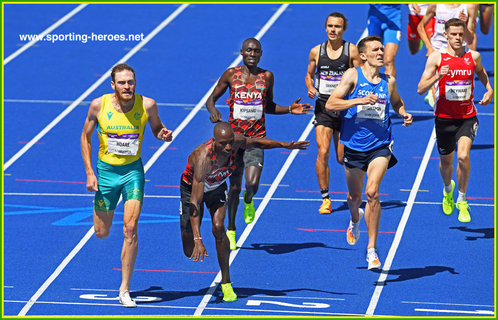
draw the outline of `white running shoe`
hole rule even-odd
[[[381,263],[378,257],[377,252],[375,248],[369,248],[367,252],[366,260],[368,263],[368,270],[375,269],[380,269],[381,267]]]
[[[126,291],[119,292],[119,300],[121,304],[125,307],[132,308],[137,306],[134,300],[131,298],[128,290],[124,290]]]
[[[355,245],[360,237],[360,233],[359,226],[364,213],[363,209],[359,208],[359,219],[357,223],[353,223],[351,219],[347,231],[347,241],[349,245]]]

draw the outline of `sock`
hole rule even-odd
[[[459,193],[457,201],[466,201],[465,195],[466,194],[459,191]]]
[[[321,195],[322,195],[322,199],[323,199],[329,198],[328,188],[324,188],[326,189],[320,189]]]
[[[452,186],[451,181],[449,185],[444,187],[445,194],[446,193],[450,193],[452,190]]]

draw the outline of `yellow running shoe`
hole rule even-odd
[[[255,217],[255,210],[253,201],[252,199],[250,203],[246,203],[245,200],[245,196],[246,192],[244,191],[243,195],[244,209],[243,214],[246,224],[249,224],[253,222]]]
[[[457,201],[456,206],[459,211],[458,219],[460,222],[467,223],[471,221],[470,212],[469,214],[470,209],[467,203],[467,201]]]
[[[453,197],[453,192],[455,187],[455,183],[452,179],[451,182],[451,192],[447,193],[446,193],[443,188],[443,194],[444,196],[442,202],[442,207],[444,214],[449,215],[451,215],[454,209],[455,205]]]
[[[332,212],[331,205],[331,200],[328,198],[324,198],[322,204],[319,209],[319,213],[322,214],[329,214]]]
[[[221,284],[222,291],[223,295],[223,300],[228,302],[235,301],[237,300],[237,296],[234,291],[231,285],[231,283],[227,283],[225,284]]]
[[[230,246],[230,250],[235,250],[237,249],[236,240],[236,231],[234,230],[227,230],[227,232],[226,232],[229,242]]]
[[[424,98],[424,102],[429,105],[432,109],[434,109],[435,103],[433,94],[431,90],[429,90],[429,91],[425,97]]]

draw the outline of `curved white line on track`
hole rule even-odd
[[[42,38],[46,35],[51,32],[64,23],[77,13],[86,7],[89,4],[81,4],[67,14],[41,33],[37,35],[34,39],[30,41],[10,55],[4,60],[4,66],[32,46]]]
[[[39,133],[11,158],[4,164],[4,171],[8,169],[11,165],[25,153],[37,142],[63,119],[87,97],[103,83],[110,75],[112,68],[111,67],[90,87],[68,107],[53,120]],[[124,63],[134,55],[153,38],[165,27],[182,12],[184,11],[188,4],[183,4],[178,8],[169,16],[130,51],[118,61],[114,64]]]
[[[85,235],[56,269],[29,300],[19,313],[18,316],[25,316],[27,313],[37,300],[57,277],[87,242],[94,233],[93,225]],[[156,35],[184,10],[188,7],[188,4],[184,4],[177,8],[174,12],[149,34],[144,39],[119,61],[116,63],[122,63],[126,61],[130,58]],[[63,112],[64,116],[57,117],[51,124],[53,124],[49,129],[45,128],[42,132],[35,137],[30,143],[38,137],[40,138],[47,132],[75,107],[87,96],[92,92],[110,75],[111,69],[109,69],[105,74],[70,106]],[[6,170],[7,166],[3,169]]]

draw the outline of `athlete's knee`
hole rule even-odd
[[[330,153],[329,149],[327,148],[319,148],[318,151],[318,156],[317,156],[319,160],[323,161],[328,162],[329,157]]]
[[[100,239],[104,239],[105,238],[109,235],[110,231],[110,228],[108,228],[100,226],[94,226],[95,235]]]
[[[348,203],[359,206],[361,203],[362,202],[361,193],[348,193],[347,198]]]
[[[457,154],[457,158],[459,165],[463,165],[468,163],[470,160],[470,156],[469,154],[465,152],[462,152]]]
[[[240,194],[242,189],[240,185],[237,185],[233,184],[235,185],[230,185],[229,191],[228,192],[228,196],[229,198],[238,197]]]
[[[217,241],[221,240],[224,236],[225,234],[225,228],[223,220],[218,221],[216,220],[215,219],[212,223],[212,232]]]
[[[367,200],[370,203],[379,201],[379,191],[377,187],[367,187],[365,191]]]
[[[124,224],[123,228],[123,232],[125,237],[125,240],[130,241],[135,241],[137,236],[137,223],[133,221],[134,222],[129,222]]]

